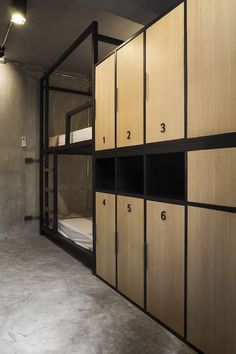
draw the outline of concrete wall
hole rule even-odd
[[[38,81],[25,72],[9,64],[0,64],[0,239],[8,237],[38,233],[38,222],[24,223],[24,216],[29,215],[38,216],[38,164],[26,165],[24,161],[25,157],[38,158],[38,136],[39,130],[38,117]],[[21,136],[26,136],[28,145],[26,149],[21,147]]]

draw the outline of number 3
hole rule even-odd
[[[166,131],[166,127],[165,123],[162,123],[160,124],[161,128],[161,133],[164,133]]]

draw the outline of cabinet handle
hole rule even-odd
[[[103,142],[105,145],[106,140],[105,139],[105,135],[103,138]]]
[[[127,139],[130,140],[131,138],[131,131],[128,130],[127,133]]]
[[[159,132],[164,133],[166,132],[166,124],[164,123],[162,123],[160,124],[161,128],[161,131]]]
[[[130,214],[132,210],[131,208],[131,204],[128,204],[127,206],[127,210]]]
[[[103,203],[103,205],[106,206],[106,200],[104,198]]]
[[[166,216],[166,211],[162,211],[161,214],[161,218],[164,222],[165,221],[167,217]]]

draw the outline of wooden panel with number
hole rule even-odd
[[[184,206],[155,202],[151,201],[147,201],[147,311],[156,317],[175,331],[181,335],[184,335],[184,242],[185,236],[184,219],[185,211]]]
[[[187,340],[205,353],[210,354],[236,353],[236,256],[236,214],[213,210],[191,207],[189,207],[188,230],[188,296]]]
[[[187,7],[188,59],[188,137],[194,137],[219,134],[236,131],[236,40],[235,36],[236,32],[236,0],[187,0]]]
[[[96,110],[95,129],[95,146],[96,150],[110,149],[115,148],[115,54],[113,54],[97,66],[95,71],[96,75],[95,84]]]
[[[143,113],[144,105],[144,58],[143,33],[142,33],[118,50],[117,55],[117,147],[136,145],[144,143],[144,117]]]
[[[148,27],[146,34],[146,143],[175,139],[184,138],[184,4],[181,4],[149,28]]]
[[[117,198],[117,221],[118,243],[118,290],[128,297],[137,304],[142,307],[144,306],[144,203],[143,199],[119,196]]]
[[[116,251],[115,246],[116,242],[115,237],[115,195],[97,192],[96,195],[96,270],[97,274],[110,284],[116,287]]]

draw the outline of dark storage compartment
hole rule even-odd
[[[102,158],[96,160],[96,189],[98,190],[111,191],[115,191],[115,158]]]
[[[122,157],[118,158],[118,177],[117,184],[118,193],[124,193],[139,194],[143,194],[144,169],[143,156],[130,156],[128,157]]]
[[[151,197],[157,197],[171,199],[183,200],[185,196],[185,157],[184,153],[180,152],[181,153],[156,154],[147,156],[147,195]]]

